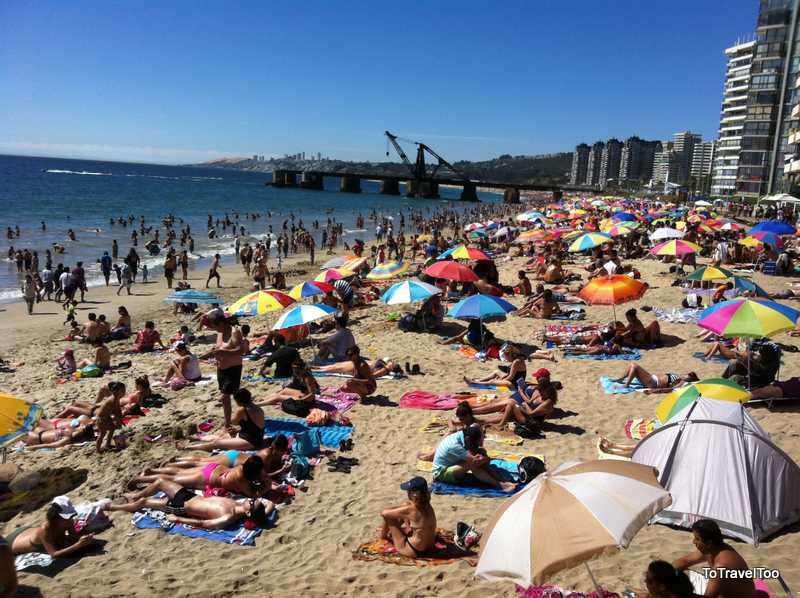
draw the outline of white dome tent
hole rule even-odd
[[[653,517],[654,522],[688,528],[699,518],[714,519],[725,534],[750,543],[757,543],[800,519],[800,467],[770,440],[766,433],[740,404],[700,399],[677,414],[666,424],[644,438],[637,446],[631,459],[635,462],[655,467],[659,472],[659,482],[673,497],[672,505]]]

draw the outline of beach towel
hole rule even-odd
[[[479,351],[473,347],[465,345],[457,345],[457,350],[464,355],[470,359],[475,359]]]
[[[624,427],[625,435],[629,438],[635,440],[640,440],[655,430],[658,426],[656,420],[653,418],[633,418],[626,420]]]
[[[423,425],[420,429],[421,432],[433,432],[442,434],[447,431],[448,427],[448,423],[447,418],[443,417],[439,415],[433,415],[430,421]]]
[[[491,390],[500,390],[507,391],[511,389],[510,385],[506,384],[502,385],[487,383],[470,382],[472,383],[468,383],[468,387],[476,389]]]
[[[575,321],[582,320],[586,318],[586,314],[581,311],[571,311],[563,312],[561,313],[557,313],[553,314],[547,319],[554,320],[566,320]]]
[[[516,488],[510,492],[506,492],[484,484],[475,478],[468,476],[464,479],[463,483],[458,485],[434,481],[431,486],[431,492],[435,494],[471,496],[480,497],[506,497],[515,493],[520,487],[518,473],[518,464],[511,461],[493,459],[490,463],[494,471],[498,478],[504,481],[512,481],[518,483]]]
[[[321,441],[324,446],[338,449],[340,442],[347,439],[352,435],[353,427],[340,425],[317,426],[311,427],[302,420],[285,418],[265,418],[265,435],[273,436],[279,434],[283,434],[289,436],[312,429],[316,430],[320,432]]]
[[[643,391],[645,387],[636,379],[632,380],[630,386],[626,386],[622,383],[618,382],[614,379],[608,376],[600,376],[600,383],[606,394],[626,394]]]
[[[360,398],[358,394],[346,392],[338,388],[332,387],[320,387],[320,391],[316,398],[316,406],[324,410],[334,410],[340,413],[344,413],[353,407]]]
[[[544,330],[543,336],[548,342],[553,343],[550,346],[573,344],[587,340],[597,335],[599,331],[603,326],[599,324],[580,325],[556,324],[546,324]]]
[[[570,354],[565,352],[564,357],[567,359],[577,359],[600,360],[621,360],[625,361],[638,360],[641,358],[641,353],[639,349],[632,349],[624,348],[622,353],[614,355],[604,354],[587,355],[583,354]]]
[[[183,524],[170,522],[166,513],[144,509],[132,515],[132,524],[139,529],[160,529],[171,535],[180,535],[192,538],[201,538],[228,544],[247,545],[254,545],[257,537],[262,533],[263,529],[268,529],[274,526],[277,520],[278,510],[273,510],[268,519],[268,528],[261,528],[247,529],[241,525],[227,530],[209,530],[196,528]],[[166,496],[162,493],[158,493],[155,498]]]
[[[371,561],[377,560],[397,565],[423,567],[449,564],[461,559],[469,561],[471,565],[476,565],[478,554],[472,550],[466,551],[460,548],[453,543],[454,532],[437,528],[437,536],[435,542],[435,548],[427,552],[425,557],[409,557],[399,554],[392,543],[383,539],[370,541],[360,545],[353,553],[354,560]]]
[[[486,440],[510,446],[518,446],[524,444],[524,439],[521,437],[508,431],[486,431],[484,438]],[[446,433],[448,429],[448,418],[438,415],[434,415],[429,421],[420,428],[420,432],[436,433],[441,435]]]
[[[47,553],[26,553],[15,556],[15,568],[17,571],[21,571],[34,568],[47,570],[56,560]]]
[[[545,585],[543,586],[533,586],[526,588],[520,586],[516,586],[517,598],[560,598],[564,597],[575,598],[620,598],[619,594],[606,590],[602,588],[602,597],[595,591],[587,594],[552,585]]]
[[[487,455],[494,461],[498,461],[497,466],[504,467],[503,463],[509,463],[514,465],[513,473],[517,471],[517,466],[522,459],[529,456],[538,458],[544,463],[544,456],[539,454],[530,453],[521,455],[502,451],[491,450],[487,450]],[[418,458],[416,465],[417,471],[431,473],[433,466],[432,461],[425,461]],[[426,447],[421,451],[431,451],[431,447]]]
[[[702,310],[698,309],[681,308],[667,309],[657,307],[653,307],[653,313],[657,320],[665,322],[676,323],[696,323],[700,316]]]
[[[435,393],[422,390],[412,390],[403,394],[400,399],[400,407],[431,410],[447,410],[454,409],[461,401],[475,398],[474,394]]]
[[[142,413],[139,415],[128,415],[123,417],[122,423],[126,426],[136,420],[146,416],[150,411],[150,409],[142,408]]]
[[[710,358],[705,358],[705,352],[699,351],[700,352],[695,352],[691,355],[695,358],[705,362],[727,364],[729,360],[723,356],[719,354],[715,355]]]

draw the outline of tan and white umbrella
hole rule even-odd
[[[481,552],[475,575],[486,579],[513,581],[525,587],[541,583],[559,571],[627,546],[637,532],[653,516],[671,503],[671,496],[659,485],[655,468],[626,461],[595,460],[595,461],[565,463],[552,472],[540,475],[524,489],[505,501],[490,520],[483,535]]]

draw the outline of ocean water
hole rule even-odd
[[[40,268],[44,266],[44,251],[57,242],[67,247],[65,253],[53,255],[54,267],[60,262],[73,267],[77,261],[83,261],[88,274],[90,286],[100,284],[101,277],[97,261],[104,251],[111,251],[112,240],[117,239],[120,257],[124,257],[132,245],[130,235],[133,227],[110,226],[109,219],[134,215],[137,230],[140,215],[144,215],[147,227],[159,225],[163,217],[172,213],[190,226],[195,243],[194,266],[203,265],[214,252],[223,255],[223,265],[233,262],[233,237],[229,228],[227,235],[208,240],[206,223],[209,213],[216,219],[240,213],[239,220],[250,236],[264,238],[270,224],[277,233],[291,213],[310,230],[313,220],[319,220],[322,228],[329,217],[343,224],[346,240],[373,234],[369,216],[372,211],[393,218],[412,209],[433,211],[445,205],[460,209],[474,206],[457,202],[459,189],[441,189],[441,200],[422,200],[378,194],[378,183],[362,182],[362,194],[340,193],[336,178],[325,179],[325,191],[267,188],[264,183],[271,180],[270,174],[203,168],[47,158],[0,156],[0,233],[3,241],[0,256],[0,302],[20,298],[20,280],[13,262],[6,260],[9,245],[39,251]],[[164,256],[148,257],[141,236],[136,251],[156,276]],[[369,231],[354,231],[358,213],[365,217]],[[20,226],[20,238],[6,239],[6,228]],[[482,201],[495,202],[500,199],[495,193],[479,194]],[[261,213],[263,217],[255,221],[245,219],[245,213]],[[67,240],[68,228],[76,233],[76,242]],[[41,230],[41,221],[46,222],[46,231]],[[321,231],[315,235],[319,247]],[[166,238],[162,227],[160,239]]]

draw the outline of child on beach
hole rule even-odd
[[[70,322],[77,323],[75,318],[76,314],[76,310],[78,303],[74,300],[73,300],[66,304],[64,308],[67,314],[66,319],[61,325],[64,325]]]
[[[148,277],[149,273],[148,266],[145,264],[141,266],[142,283],[147,283],[148,281]]]
[[[122,427],[123,423],[123,417],[120,403],[120,399],[116,392],[102,401],[96,412],[96,428],[97,432],[96,449],[98,453],[102,452],[107,449],[111,449],[111,443],[113,439],[114,431]],[[106,445],[105,450],[102,445],[105,437]]]

